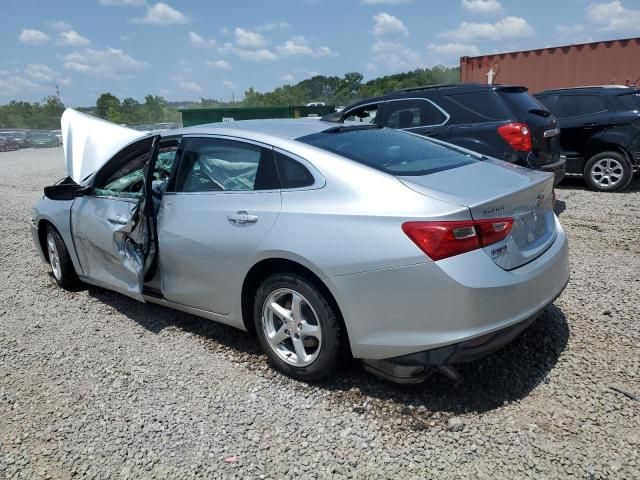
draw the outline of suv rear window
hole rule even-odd
[[[515,109],[516,113],[529,113],[532,111],[540,110],[547,111],[546,107],[527,92],[520,90],[500,90],[499,94],[501,97],[507,104]]]
[[[617,98],[620,103],[625,110],[640,110],[640,93],[631,93],[629,94],[619,95]]]
[[[452,148],[435,143],[424,137],[388,128],[337,127],[328,130],[299,138],[297,140],[342,156],[371,167],[395,175],[425,175],[459,167],[476,162],[475,158]]]
[[[487,119],[496,120],[502,120],[510,118],[510,113],[507,108],[503,105],[492,91],[485,91],[481,92],[474,92],[451,95],[447,97],[459,106],[476,114]]]

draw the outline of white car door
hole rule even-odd
[[[164,195],[158,216],[159,263],[162,295],[167,300],[219,314],[229,314],[233,297],[240,295],[239,286],[256,249],[274,224],[281,208],[281,200],[272,148],[267,146],[240,140],[211,136],[207,137],[184,137],[180,146],[180,156],[177,174]]]

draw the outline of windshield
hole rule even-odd
[[[477,159],[471,155],[433,142],[424,137],[392,129],[384,128],[341,127],[298,138],[298,141],[320,148],[394,175],[425,175],[474,163]]]
[[[527,91],[509,90],[501,90],[499,93],[505,101],[516,109],[518,113],[526,113],[537,110],[547,111],[546,107],[533,97]]]

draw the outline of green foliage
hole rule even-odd
[[[343,77],[318,75],[300,82],[295,85],[285,85],[270,92],[260,93],[253,88],[249,88],[245,93],[245,98],[237,106],[248,107],[261,107],[291,105],[302,105],[314,101],[322,101],[331,105],[347,105],[361,99],[385,94],[398,89],[445,83],[459,83],[459,69],[440,66],[436,66],[430,69],[419,69],[409,72],[380,77],[363,83],[363,75],[357,72],[346,73]]]
[[[44,129],[60,129],[60,117],[65,108],[58,96],[49,96],[41,102],[30,103],[21,101],[13,101],[6,105],[0,106],[0,128],[21,128]]]
[[[380,77],[363,83],[363,74],[356,72],[348,72],[342,77],[317,75],[293,85],[284,85],[266,93],[257,92],[253,87],[246,90],[244,101],[228,103],[212,99],[201,98],[200,103],[188,103],[186,108],[253,107],[304,105],[310,102],[324,102],[329,105],[348,105],[360,99],[382,95],[394,90],[443,83],[457,83],[459,79],[459,69],[436,66],[430,69],[417,69],[413,71]],[[162,122],[180,122],[178,107],[185,104],[174,103],[170,104],[161,96],[146,95],[143,104],[130,97],[121,100],[111,93],[105,92],[98,97],[95,108],[78,109],[116,123],[130,125],[150,124]],[[49,96],[41,102],[30,103],[19,101],[11,101],[8,105],[0,106],[0,128],[60,129],[60,117],[65,107],[57,96]]]

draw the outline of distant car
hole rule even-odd
[[[59,146],[59,140],[57,136],[53,133],[45,132],[35,132],[32,136],[30,142],[30,146],[34,148],[44,148],[55,147]]]
[[[46,189],[33,212],[32,239],[60,287],[71,287],[79,280],[123,293],[140,301],[157,303],[246,330],[254,330],[273,366],[297,379],[317,380],[332,374],[348,354],[363,360],[370,371],[400,382],[424,381],[433,367],[454,376],[451,364],[470,361],[502,347],[528,326],[563,290],[569,278],[568,240],[552,208],[553,175],[482,158],[439,141],[375,125],[337,124],[308,119],[253,120],[202,125],[151,136],[67,109],[62,117],[68,177]]]
[[[52,130],[51,133],[55,135],[58,139],[58,143],[59,145],[63,145],[62,132],[61,130]]]
[[[311,102],[306,104],[307,107],[323,107],[326,105],[325,102]]]
[[[12,131],[6,131],[0,132],[0,136],[1,135],[7,138],[10,138],[16,142],[19,148],[26,148],[30,146],[29,139],[26,132],[18,130],[14,130]]]
[[[6,135],[0,135],[0,151],[14,151],[19,149],[19,145],[18,144],[14,139]]]
[[[453,84],[419,87],[397,91],[383,96],[367,99],[345,108],[342,112],[334,112],[322,118],[328,121],[356,121],[381,125],[431,137],[460,146],[487,156],[535,169],[554,173],[556,185],[564,178],[565,162],[561,155],[559,132],[555,118],[547,109],[529,94],[526,87],[518,86],[475,84]]]
[[[557,116],[561,133],[561,145],[566,156],[567,174],[582,176],[591,189],[601,191],[620,191],[626,188],[632,180],[633,174],[640,171],[640,88],[620,86],[595,86],[549,90],[538,93],[534,96]]]

